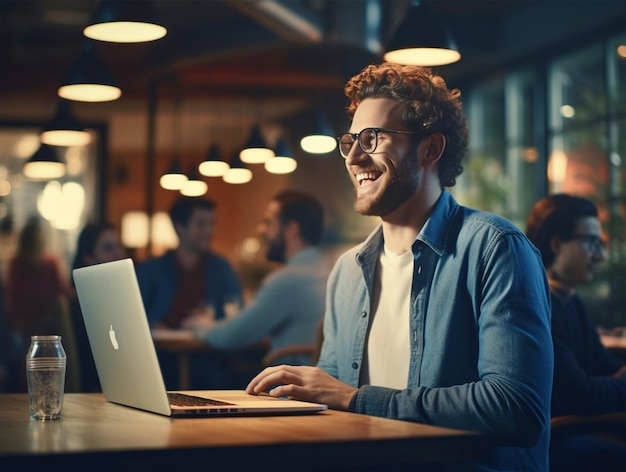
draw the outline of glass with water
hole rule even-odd
[[[26,358],[26,365],[29,402],[29,414],[31,419],[44,421],[61,419],[63,402],[66,366],[66,355],[61,342],[61,336],[55,335],[49,336],[32,336],[30,345]]]

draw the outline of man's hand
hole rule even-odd
[[[213,316],[211,316],[205,312],[199,311],[195,311],[182,320],[181,327],[184,329],[192,330],[196,338],[203,339],[210,329],[214,327],[216,322]]]
[[[343,383],[328,374],[318,367],[281,365],[282,366],[269,367],[265,369],[252,379],[246,388],[247,394],[259,394],[266,391],[272,396],[277,397],[285,396],[292,399],[324,404],[332,409],[348,411],[351,399],[358,389]]]

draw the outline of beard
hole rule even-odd
[[[266,257],[268,261],[272,262],[285,263],[285,244],[284,239],[281,233],[276,239],[267,242],[267,246]]]
[[[363,216],[377,216],[382,217],[394,211],[414,195],[418,188],[420,183],[420,176],[418,170],[417,159],[404,159],[402,167],[396,167],[391,175],[388,183],[383,186],[375,196],[370,199],[366,199],[360,200],[358,196],[358,188],[354,189],[355,194],[354,209]]]

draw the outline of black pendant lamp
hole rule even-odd
[[[101,0],[96,7],[87,26],[83,29],[83,34],[89,38],[101,41],[121,43],[134,43],[154,41],[163,37],[167,34],[167,30],[162,24],[156,7],[152,1],[146,0]]]
[[[264,163],[264,167],[269,173],[278,174],[285,174],[293,172],[297,167],[297,162],[293,157],[293,152],[284,138],[281,138],[276,145],[275,156]]]
[[[201,175],[212,177],[220,177],[224,175],[230,167],[229,164],[221,159],[218,146],[214,144],[210,148],[205,160],[199,164],[198,170]]]
[[[60,100],[53,118],[49,124],[43,128],[40,134],[41,142],[49,145],[60,146],[82,146],[88,144],[91,140],[91,136],[78,122],[71,113],[69,102],[65,100]]]
[[[34,180],[47,180],[56,179],[64,176],[66,172],[66,165],[59,157],[55,148],[43,143],[28,161],[23,165],[23,175]]]
[[[89,102],[102,102],[116,100],[121,96],[121,90],[118,86],[112,74],[100,56],[98,55],[93,41],[86,41],[82,52],[77,60],[70,69],[58,90],[58,95],[62,98],[69,100]]]
[[[405,18],[399,25],[392,38],[387,45],[386,52],[383,57],[385,61],[408,65],[435,66],[450,64],[458,61],[461,57],[455,41],[447,27],[432,11],[425,1],[414,0],[411,5]]]

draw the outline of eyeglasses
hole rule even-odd
[[[378,133],[382,132],[386,133],[405,134],[410,134],[412,135],[419,134],[419,132],[388,129],[384,128],[366,128],[357,133],[345,133],[338,137],[337,136],[338,146],[341,156],[345,159],[349,154],[355,141],[358,141],[359,145],[363,152],[370,154],[376,150],[378,143]]]
[[[606,249],[606,245],[605,241],[598,236],[591,234],[581,234],[579,235],[573,235],[571,240],[575,240],[580,241],[583,246],[590,252],[602,252]]]

